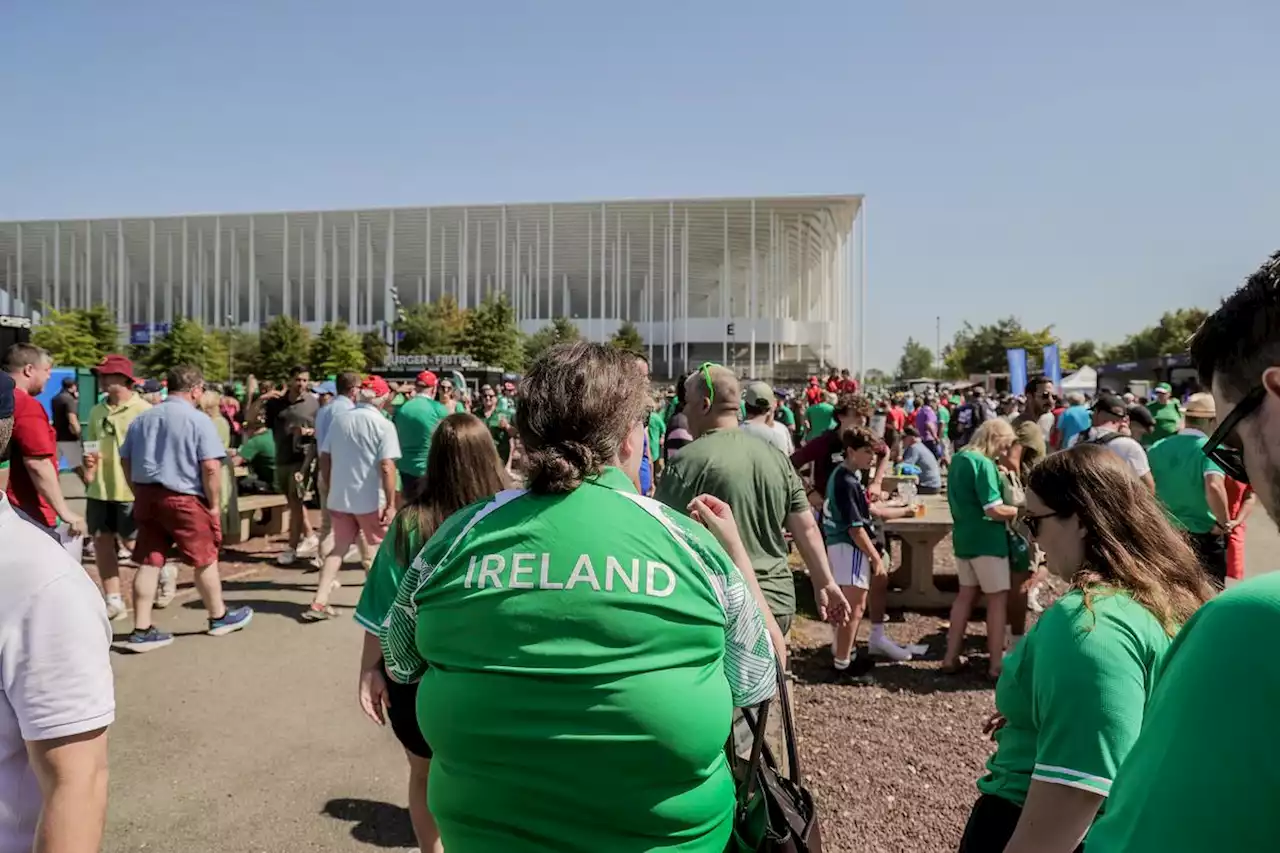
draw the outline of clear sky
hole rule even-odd
[[[909,333],[933,346],[936,315],[946,337],[966,319],[978,323],[1012,312],[1030,326],[1055,324],[1063,337],[1115,341],[1176,306],[1212,306],[1280,242],[1279,3],[1134,0],[1061,4],[1014,2],[832,2],[531,0],[472,3],[313,0],[201,3],[148,0],[7,0],[0,29],[0,219],[627,197],[863,192],[869,197],[869,366],[892,367]]]

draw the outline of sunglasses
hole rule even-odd
[[[1266,398],[1267,390],[1262,386],[1257,386],[1247,393],[1226,417],[1221,422],[1203,448],[1204,454],[1222,469],[1226,475],[1243,484],[1248,484],[1248,477],[1244,462],[1243,450],[1239,445],[1239,437],[1235,434],[1239,424],[1254,413]]]
[[[708,398],[708,404],[714,403],[714,387],[711,375],[711,369],[720,366],[713,362],[704,362],[698,369],[706,385]]]
[[[1038,538],[1040,529],[1040,523],[1044,520],[1050,518],[1057,517],[1057,513],[1047,513],[1042,515],[1024,515],[1022,519],[1033,538]]]

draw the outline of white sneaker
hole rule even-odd
[[[122,598],[114,597],[110,597],[105,600],[106,610],[109,620],[114,621],[125,617],[128,612]]]
[[[358,545],[354,545],[346,552],[342,562],[345,564],[363,563],[363,556]]]
[[[318,537],[313,535],[302,540],[296,550],[296,556],[318,556],[319,550],[319,541]]]
[[[178,567],[171,563],[166,563],[160,570],[158,591],[154,607],[161,609],[168,607],[175,598],[178,572]]]
[[[276,559],[277,565],[284,566],[290,566],[295,562],[297,555],[293,549],[287,548]]]
[[[873,636],[868,640],[868,650],[871,655],[889,658],[894,661],[901,662],[910,661],[913,657],[912,652],[908,649],[898,645],[887,636],[883,635]]]

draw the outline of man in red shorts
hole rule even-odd
[[[169,371],[167,401],[139,415],[130,426],[120,450],[121,461],[135,497],[134,511],[137,533],[134,558],[140,567],[134,579],[135,627],[127,642],[130,649],[144,653],[173,643],[173,636],[154,627],[151,619],[160,568],[174,550],[181,561],[194,567],[194,581],[209,615],[209,635],[221,636],[247,627],[254,613],[250,607],[226,608],[218,570],[218,554],[222,537],[219,515],[222,465],[225,451],[211,419],[195,406],[206,386],[199,368],[185,364]]]

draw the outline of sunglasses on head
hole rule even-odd
[[[1249,391],[1222,421],[1203,447],[1204,454],[1221,468],[1226,475],[1243,484],[1249,483],[1243,456],[1243,450],[1239,445],[1239,439],[1236,433],[1237,427],[1260,407],[1267,394],[1266,388],[1260,385]]]
[[[707,390],[708,404],[713,403],[715,398],[713,381],[711,377],[711,369],[720,366],[713,362],[705,362],[699,366],[699,372],[703,378]]]

